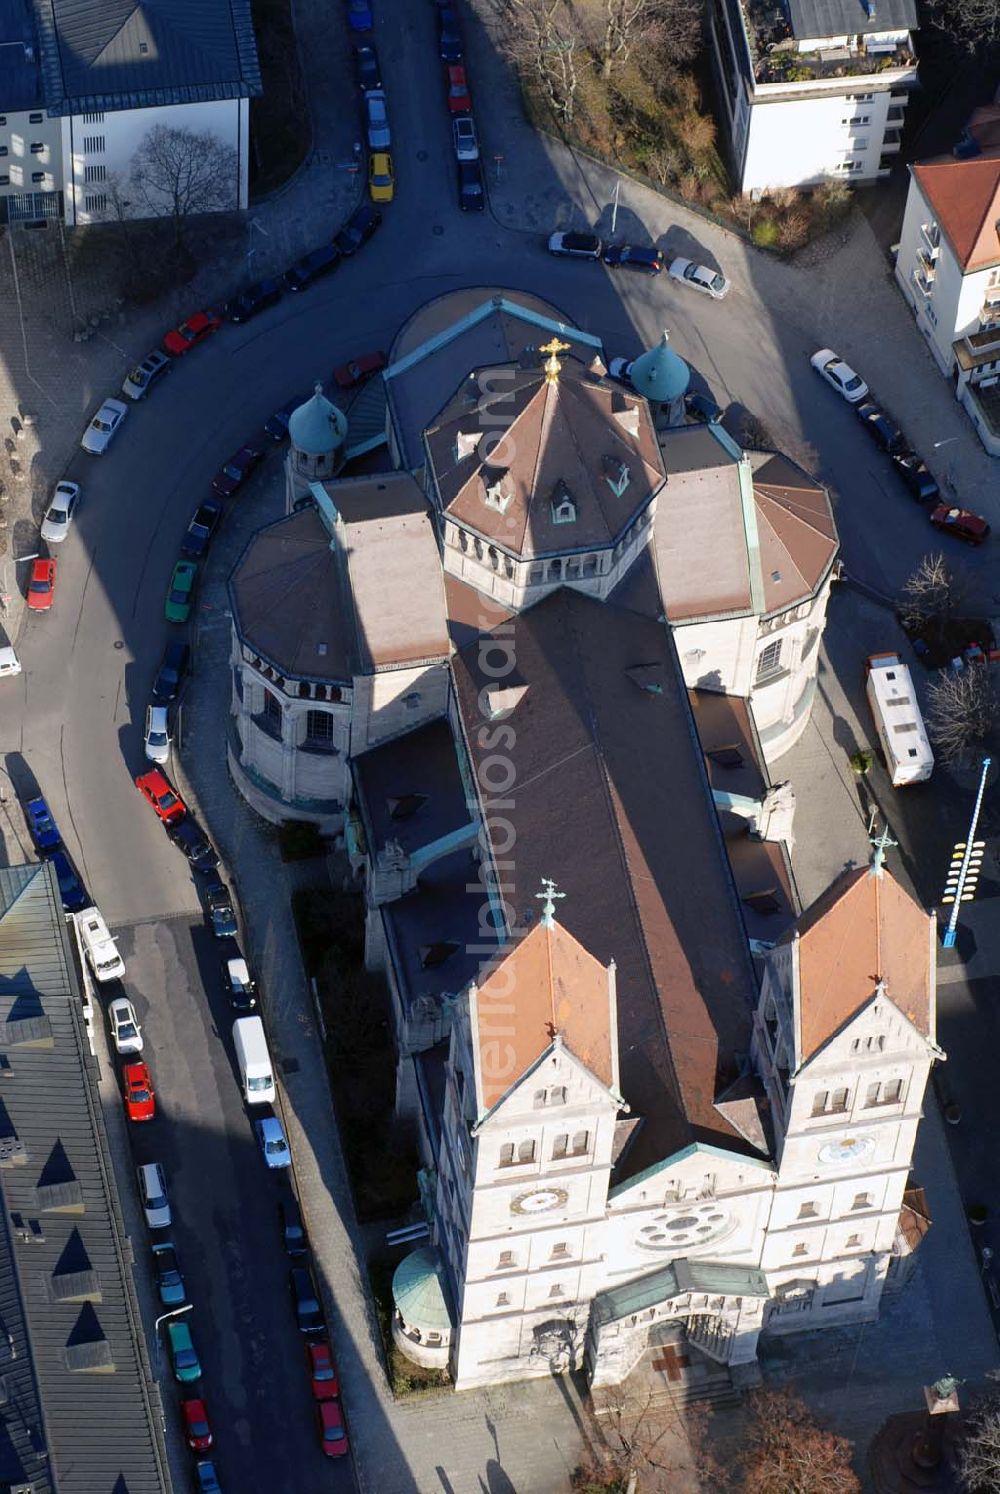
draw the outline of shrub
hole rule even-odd
[[[778,242],[783,249],[794,250],[803,246],[809,237],[810,219],[808,213],[801,209],[786,211],[778,224]]]
[[[777,225],[771,218],[763,218],[752,226],[751,233],[752,241],[760,248],[770,248],[775,246],[779,238],[779,230]]]

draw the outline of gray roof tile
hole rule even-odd
[[[917,25],[916,0],[876,0],[869,6],[862,0],[787,0],[793,35],[798,39],[834,38],[845,35],[862,35],[915,29]]]

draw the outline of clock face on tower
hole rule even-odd
[[[564,1206],[569,1198],[565,1189],[552,1187],[543,1187],[530,1190],[516,1196],[512,1201],[510,1207],[512,1214],[536,1214]]]
[[[827,1143],[819,1149],[817,1160],[821,1165],[841,1165],[860,1162],[869,1159],[874,1152],[876,1144],[874,1137],[868,1135],[855,1137],[844,1137]]]

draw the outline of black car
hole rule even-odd
[[[891,460],[896,470],[907,486],[911,494],[917,501],[925,503],[940,501],[940,489],[938,483],[921,458],[912,451],[904,449],[891,453]]]
[[[182,822],[170,829],[169,833],[174,843],[195,869],[202,872],[211,872],[219,865],[219,857],[203,832],[188,815]]]
[[[349,256],[356,252],[374,233],[382,222],[382,214],[368,203],[358,208],[335,238],[334,245],[340,255]]]
[[[223,988],[232,1009],[242,1016],[255,1012],[257,1005],[255,983],[250,973],[248,964],[236,939],[227,939],[222,947],[221,970]]]
[[[438,9],[439,29],[439,56],[446,62],[460,62],[463,56],[463,43],[457,14],[451,6],[444,6]]]
[[[204,886],[204,894],[207,913],[213,932],[217,938],[234,937],[239,932],[231,894],[225,884],[215,879]]]
[[[56,873],[63,909],[72,913],[87,905],[87,895],[64,850],[56,850],[49,858]]]
[[[605,265],[614,268],[624,267],[648,274],[659,274],[663,268],[663,255],[658,249],[651,247],[612,244],[605,247],[603,258]]]
[[[264,426],[264,432],[274,441],[280,443],[287,439],[289,422],[292,413],[308,400],[310,396],[304,395],[291,400],[281,407],[267,420]]]
[[[480,161],[458,161],[458,176],[459,206],[462,211],[483,212],[485,204],[485,192],[483,174]]]
[[[380,67],[376,50],[370,43],[354,47],[355,74],[359,88],[363,93],[382,88]]]
[[[180,642],[171,642],[165,649],[153,687],[152,696],[155,703],[167,703],[175,699],[190,668],[190,648],[188,644]]]
[[[281,297],[282,289],[279,281],[274,278],[266,278],[246,288],[224,305],[223,312],[224,316],[233,323],[244,323],[262,311],[276,304]]]
[[[324,1333],[326,1329],[323,1313],[311,1272],[307,1267],[297,1267],[289,1270],[289,1286],[296,1314],[297,1324],[301,1333],[308,1335]]]
[[[181,554],[191,557],[199,557],[205,552],[216,528],[222,512],[222,504],[214,499],[206,499],[199,506],[190,522],[182,542]]]
[[[903,435],[888,416],[874,401],[867,400],[854,407],[856,415],[862,422],[866,430],[882,451],[890,453],[901,449],[905,444]]]
[[[333,245],[325,245],[313,251],[295,264],[285,273],[284,280],[286,288],[292,292],[298,292],[312,284],[316,279],[336,268],[340,258],[340,251]]]
[[[708,423],[721,421],[722,411],[718,404],[709,395],[696,392],[685,396],[685,411],[690,418]]]
[[[286,1198],[279,1203],[279,1223],[281,1228],[283,1244],[286,1254],[294,1259],[308,1254],[308,1244],[298,1202],[293,1198]]]

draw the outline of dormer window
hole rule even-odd
[[[512,495],[512,487],[507,469],[484,468],[482,474],[485,504],[501,513],[505,513]]]
[[[475,452],[479,442],[479,432],[463,432],[459,431],[456,435],[453,451],[453,458],[456,463],[463,461]]]
[[[629,486],[631,473],[628,464],[618,457],[605,455],[602,460],[602,464],[605,479],[615,496],[621,497]]]
[[[576,505],[565,483],[560,481],[556,486],[551,499],[551,506],[552,520],[554,524],[565,524],[575,522],[577,515]]]

